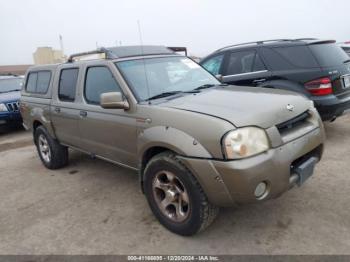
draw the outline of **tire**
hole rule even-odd
[[[150,160],[145,169],[143,179],[144,191],[149,204],[152,211],[161,224],[169,230],[177,234],[185,236],[191,236],[207,228],[214,220],[218,214],[219,208],[209,203],[207,198],[203,190],[198,182],[195,178],[182,162],[174,153],[167,151],[155,156]],[[169,203],[168,197],[171,199],[177,199],[174,203],[182,208],[176,208],[172,201],[165,209],[163,203]],[[176,194],[169,188],[175,185]]]
[[[60,144],[57,140],[53,139],[47,131],[43,126],[39,126],[34,133],[34,141],[40,158],[43,164],[49,169],[58,169],[67,165],[68,163],[68,148]],[[45,144],[46,141],[46,146]]]

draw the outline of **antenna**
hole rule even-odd
[[[146,84],[148,98],[150,97],[150,93],[149,84],[148,78],[146,65],[144,57],[142,59],[144,68],[144,72],[145,76]],[[143,42],[141,30],[140,22],[141,21],[137,20],[139,35],[140,42],[141,46],[140,45],[141,49],[141,53],[143,57],[144,55]],[[151,104],[151,102],[149,99],[148,103]]]

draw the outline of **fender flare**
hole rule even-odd
[[[32,128],[34,133],[34,129],[33,126],[35,122],[38,122],[45,127],[52,138],[57,139],[50,117],[50,116],[45,114],[45,111],[49,112],[49,110],[43,108],[37,107],[39,108],[33,108],[31,112],[30,112],[32,120]]]
[[[194,157],[199,158],[212,158],[212,155],[194,138],[188,134],[178,129],[167,126],[155,126],[141,131],[138,136],[138,158],[141,164],[143,157],[147,150],[156,147],[161,147],[169,149],[182,156]]]

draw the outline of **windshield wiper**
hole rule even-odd
[[[168,92],[164,92],[157,95],[151,97],[145,100],[146,101],[147,101],[151,100],[165,97],[173,95],[180,93],[182,93],[182,91],[170,91]]]
[[[216,86],[213,84],[206,84],[202,85],[194,89],[195,90],[200,90],[210,88]]]
[[[343,62],[343,63],[347,63],[350,62],[350,59],[348,59]]]

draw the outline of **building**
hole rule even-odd
[[[33,54],[34,63],[37,64],[48,64],[61,63],[66,61],[66,56],[64,55],[62,50],[56,50],[51,47],[38,47],[36,51]]]

